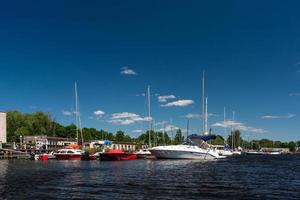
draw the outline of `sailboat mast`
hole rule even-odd
[[[205,104],[204,106],[205,102],[205,72],[203,72],[202,85],[202,134],[206,133],[205,132]]]
[[[76,114],[76,129],[77,145],[79,142],[79,130],[80,132],[82,146],[83,144],[83,135],[81,123],[80,112],[78,97],[77,86],[77,82],[75,82],[75,100],[76,112],[75,110]]]
[[[227,130],[226,129],[226,108],[224,105],[224,138],[228,137],[226,135]]]
[[[188,117],[187,122],[187,128],[186,132],[187,130],[186,139],[188,139],[189,133],[189,129],[190,119]]]
[[[205,103],[205,135],[209,134],[208,133],[208,99],[206,96]]]
[[[234,149],[234,130],[232,125],[232,149]],[[235,120],[235,113],[233,110],[233,123]]]
[[[151,116],[151,105],[150,90],[150,86],[148,86],[148,91],[147,89],[148,96],[147,94],[148,100],[148,111],[149,125],[149,136],[148,134],[149,138],[149,146],[151,146],[151,125],[152,121]]]
[[[78,118],[78,101],[77,94],[78,96],[77,91],[77,83],[76,81],[74,85],[75,95],[75,113],[76,129],[76,135],[77,143],[78,145],[79,137],[79,132],[78,125],[79,127]]]

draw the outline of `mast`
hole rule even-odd
[[[232,125],[232,149],[234,149],[234,137],[233,139],[234,133],[233,132],[234,130]],[[233,111],[233,123],[235,120],[235,111]]]
[[[226,135],[227,130],[226,129],[226,108],[224,105],[224,138],[228,137]],[[225,141],[225,140],[224,139],[224,141]]]
[[[77,83],[76,81],[74,85],[75,95],[75,115],[76,123],[75,121],[76,125],[76,135],[77,143],[78,145],[79,139],[79,132],[78,125],[79,127],[78,116],[78,101],[77,94],[78,96],[77,91]]]
[[[164,145],[166,145],[165,140],[165,136],[166,130],[165,132],[166,126],[165,128],[165,123],[163,123],[163,141]]]
[[[191,119],[187,118],[187,130],[186,139],[188,139],[189,133],[189,128],[190,120]]]
[[[75,102],[76,112],[75,110],[76,114],[76,132],[77,140],[77,144],[79,144],[79,131],[80,133],[81,139],[81,143],[83,146],[83,135],[81,123],[80,112],[78,97],[77,88],[77,82],[75,82]]]
[[[148,98],[148,111],[149,125],[149,135],[148,133],[149,139],[149,146],[151,146],[151,126],[152,122],[151,115],[151,104],[150,91],[150,87],[149,85],[147,90],[148,96],[147,94]]]
[[[208,99],[206,96],[205,103],[205,135],[208,135]]]
[[[205,95],[204,97],[205,93],[205,72],[203,72],[202,85],[202,134],[206,133],[205,132],[205,115],[204,117],[205,113],[205,104],[204,106],[205,102]]]

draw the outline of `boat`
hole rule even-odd
[[[251,155],[278,155],[282,154],[282,152],[276,151],[269,151],[271,152],[263,151],[249,151],[247,152],[246,153],[246,154]]]
[[[205,78],[203,72],[202,87],[202,122],[203,120],[202,128],[203,128],[202,132],[202,136],[196,135],[192,135],[188,136],[185,144],[178,145],[162,146],[154,147],[148,150],[157,158],[160,159],[187,159],[208,160],[226,158],[226,156],[219,155],[219,151],[211,145],[206,142],[214,139],[217,137],[215,135],[211,135],[208,129],[208,99],[205,95],[204,90]]]
[[[220,156],[218,150],[212,147],[212,145],[208,144],[206,139],[209,138],[213,138],[213,136],[205,136],[191,135],[188,139],[189,143],[188,141],[186,144],[179,145],[161,146],[154,147],[148,150],[152,153],[150,154],[154,155],[157,159],[184,159],[205,160],[210,160],[226,158],[226,156]]]
[[[125,153],[124,151],[120,150],[109,150],[108,152],[100,153],[100,160],[103,161],[112,161],[119,160],[117,161],[134,160],[138,158],[138,156],[136,154],[132,153]]]
[[[136,153],[136,154],[139,159],[146,158],[152,155],[150,151],[147,149],[141,149],[137,152]]]
[[[83,151],[79,149],[61,149],[59,150],[53,154],[56,158],[58,160],[81,160],[83,156]]]

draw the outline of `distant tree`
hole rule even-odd
[[[227,142],[231,148],[236,148],[240,146],[241,146],[241,145],[243,141],[241,137],[241,134],[239,130],[236,130],[232,132],[229,136],[227,140]],[[233,141],[233,145],[232,143]]]
[[[175,145],[180,144],[184,141],[184,135],[183,137],[181,129],[178,129],[175,136],[174,141],[174,143]]]
[[[218,135],[217,134],[216,139],[212,140],[211,144],[216,145],[224,145],[224,138],[222,136]]]
[[[288,147],[291,152],[295,152],[296,150],[296,146],[298,145],[294,142],[292,141],[288,143]]]
[[[117,131],[117,132],[115,136],[115,140],[118,142],[123,142],[124,141],[125,133],[122,131]]]

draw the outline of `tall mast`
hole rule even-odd
[[[226,108],[224,105],[224,138],[228,137],[226,135],[227,130],[226,129]]]
[[[79,141],[79,132],[78,125],[79,127],[78,114],[78,99],[77,94],[78,96],[77,91],[77,83],[76,81],[74,85],[75,95],[75,111],[76,127],[76,133],[77,145]]]
[[[233,138],[234,134],[233,131],[234,133],[233,125],[232,127],[232,149],[234,149],[234,136]],[[233,123],[235,120],[235,111],[233,111]]]
[[[81,142],[82,146],[83,144],[83,135],[81,123],[80,112],[78,97],[77,88],[77,82],[75,82],[75,100],[76,112],[75,110],[76,114],[76,130],[77,142],[78,145],[79,141],[79,132],[80,130]]]
[[[190,120],[191,119],[187,118],[187,128],[186,132],[187,130],[186,139],[188,139],[189,133],[189,128]]]
[[[205,102],[205,72],[203,72],[202,85],[202,134],[206,133],[205,132],[205,104],[204,106]]]
[[[149,136],[148,134],[149,138],[149,146],[151,146],[151,126],[152,122],[151,115],[151,104],[150,91],[150,87],[149,85],[147,90],[148,96],[147,94],[148,98],[148,111],[149,125]]]
[[[208,133],[208,99],[206,96],[205,103],[205,135],[209,134]]]

